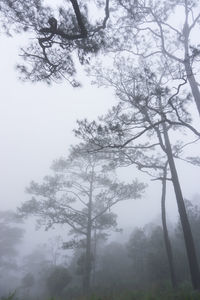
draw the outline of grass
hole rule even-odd
[[[16,299],[15,296],[15,292],[14,292],[6,297],[1,297],[1,299],[0,300],[15,300]]]
[[[96,295],[94,294],[88,297],[82,297],[74,298],[74,299],[66,297],[67,298],[58,299],[52,298],[48,299],[49,300],[200,300],[200,292],[194,291],[190,288],[186,286],[184,286],[177,291],[176,292],[170,289],[163,291],[156,290],[154,291],[125,291],[121,293],[109,293],[106,295]],[[17,299],[14,292],[13,294],[11,294],[7,297],[2,297],[0,300],[30,300],[28,299]],[[47,299],[38,299],[41,300],[47,300]],[[33,300],[36,300],[34,299],[30,298]]]
[[[92,295],[89,297],[84,297],[73,299],[74,300],[200,300],[200,292],[191,291],[187,291],[183,289],[176,292],[171,291],[159,292],[152,292],[150,291],[146,292],[142,291],[132,292],[126,292],[119,294],[106,295],[104,296]]]

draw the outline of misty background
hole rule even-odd
[[[0,277],[0,297],[16,289],[22,299],[27,299],[30,294],[33,299],[54,296],[66,297],[75,296],[79,288],[79,296],[84,290],[84,285],[90,292],[90,279],[93,292],[112,291],[118,293],[120,289],[129,289],[133,290],[169,286],[169,269],[163,237],[163,232],[161,222],[161,181],[152,181],[150,177],[139,171],[133,166],[116,169],[119,179],[127,184],[136,179],[148,185],[141,198],[121,202],[111,208],[109,234],[103,238],[102,227],[98,227],[98,222],[91,223],[91,219],[95,214],[90,208],[94,203],[91,196],[83,209],[76,214],[77,220],[82,215],[82,230],[87,229],[85,238],[80,239],[77,248],[67,250],[62,248],[64,242],[70,241],[72,236],[67,227],[67,218],[63,225],[56,225],[47,231],[36,228],[36,219],[32,217],[20,222],[8,211],[16,212],[17,208],[32,197],[25,191],[32,180],[41,183],[45,175],[53,174],[50,168],[53,160],[68,156],[71,145],[79,144],[80,140],[74,137],[73,130],[77,128],[76,121],[86,118],[91,121],[106,113],[119,102],[116,98],[114,88],[100,88],[91,84],[92,78],[88,76],[81,67],[77,65],[78,77],[83,86],[75,89],[66,81],[54,82],[49,86],[43,83],[20,82],[19,75],[15,69],[16,63],[20,60],[19,49],[35,39],[35,35],[24,33],[10,38],[1,35],[1,67],[0,78],[1,88],[0,111],[0,129],[1,153],[0,157],[1,179],[0,189],[1,205],[1,267],[4,273]],[[189,283],[190,279],[190,272],[188,267],[187,256],[191,257],[189,249],[186,255],[181,226],[173,187],[171,182],[167,182],[167,195],[166,199],[167,225],[174,255],[178,284]],[[176,159],[176,165],[185,202],[197,249],[197,263],[200,258],[199,222],[200,222],[199,188],[200,168]],[[199,129],[199,117],[194,103],[188,108],[192,113],[192,117],[195,128]],[[198,144],[188,146],[185,150],[186,156],[200,155]],[[123,230],[110,230],[115,221],[115,216],[112,212],[117,214],[117,227]],[[112,66],[112,62],[104,56],[103,67]],[[190,135],[180,135],[182,140],[190,141]],[[172,140],[179,139],[179,133],[174,132]],[[172,14],[172,23],[180,20]],[[50,185],[50,189],[54,198],[54,184]],[[57,278],[59,279],[53,292],[52,287]],[[84,214],[87,218],[87,227],[84,226]],[[194,31],[193,39],[197,39],[198,32]],[[79,233],[72,230],[76,240]],[[52,19],[48,16],[47,20],[50,27]],[[106,210],[110,213],[109,201]],[[70,183],[66,182],[66,188],[70,187]],[[194,278],[192,278],[193,287],[195,288]],[[198,54],[191,56],[198,59]],[[58,209],[57,214],[58,220],[60,216]],[[82,252],[81,245],[86,251]],[[25,214],[27,208],[23,206]],[[68,212],[66,204],[66,217]],[[44,29],[39,33],[45,33]]]
[[[49,86],[43,83],[21,82],[15,69],[16,63],[19,59],[19,49],[26,40],[27,36],[13,38],[1,37],[1,70],[0,75],[1,89],[0,112],[0,129],[1,151],[0,159],[1,173],[1,186],[0,190],[1,210],[14,210],[24,201],[31,197],[24,192],[31,180],[40,182],[45,175],[49,174],[52,161],[62,156],[67,156],[71,144],[79,143],[78,139],[74,137],[73,130],[76,126],[76,120],[86,118],[92,120],[103,114],[116,103],[115,97],[112,89],[98,88],[91,84],[91,79],[87,77],[81,69],[78,73],[83,87],[74,89],[66,82],[53,84]],[[159,182],[152,182],[148,177],[131,167],[118,169],[118,173],[121,180],[128,181],[136,177],[149,184],[142,199],[127,202],[125,205],[120,203],[113,209],[118,215],[118,225],[125,230],[121,233],[111,237],[115,239],[125,239],[135,226],[142,226],[152,221],[161,222],[160,209],[161,186]],[[199,188],[200,168],[177,160],[176,163],[179,174],[184,197],[194,202],[199,202]],[[28,252],[39,243],[45,243],[51,236],[63,234],[63,229],[51,230],[45,233],[42,229],[35,231],[35,220],[27,220],[26,226],[25,244],[22,251]],[[177,218],[177,207],[173,190],[169,182],[166,201],[167,213],[169,222],[175,222]],[[197,147],[190,146],[187,150],[188,155],[198,155]],[[198,118],[195,108],[193,114],[194,120]]]

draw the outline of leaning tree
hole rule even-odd
[[[157,79],[155,74],[145,67],[143,71],[134,69],[126,65],[124,59],[123,64],[119,60],[114,71],[109,69],[106,75],[104,70],[101,77],[99,72],[98,82],[114,87],[119,101],[117,105],[113,107],[105,117],[100,118],[99,123],[95,122],[79,121],[79,128],[74,132],[79,136],[95,146],[97,151],[108,151],[114,154],[112,161],[127,161],[138,166],[139,169],[154,169],[161,179],[163,176],[163,169],[167,159],[176,198],[183,231],[193,286],[196,290],[200,288],[200,277],[198,264],[192,235],[186,211],[181,188],[175,163],[174,154],[178,148],[181,148],[181,142],[173,149],[169,134],[173,135],[174,130],[186,128],[199,138],[200,134],[191,124],[191,116],[185,107],[190,99],[190,95],[181,92],[181,84],[174,95],[170,90],[162,81]]]

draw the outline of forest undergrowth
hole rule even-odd
[[[32,296],[30,300],[199,300],[200,298],[200,292],[192,290],[193,289],[186,284],[185,284],[176,291],[175,291],[171,289],[170,288],[165,290],[155,289],[144,291],[146,290],[115,292],[117,291],[115,291],[104,294],[103,293],[99,294],[94,293],[89,296],[82,296],[74,298],[68,298],[52,297],[48,299],[33,299]],[[26,299],[20,299],[16,297],[15,293],[13,293],[6,297],[1,297],[1,299],[0,300],[28,300]]]

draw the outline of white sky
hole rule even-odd
[[[71,130],[76,126],[76,120],[87,117],[91,120],[104,113],[114,104],[114,98],[111,91],[107,89],[100,89],[90,86],[86,79],[83,88],[75,90],[66,83],[54,85],[49,87],[41,83],[35,84],[27,83],[23,83],[17,80],[17,73],[14,68],[18,58],[19,51],[17,46],[19,40],[5,38],[1,36],[1,45],[0,50],[1,64],[0,81],[1,87],[0,110],[0,170],[1,174],[0,187],[0,192],[1,210],[10,209],[14,209],[23,201],[30,198],[24,192],[25,188],[31,180],[39,181],[47,174],[52,161],[57,158],[66,153],[70,145],[76,141]],[[120,205],[115,211],[120,212],[119,225],[127,228],[131,228],[136,225],[141,226],[153,219],[158,219],[160,212],[160,185],[154,181],[147,191],[144,199],[135,201],[126,205]],[[199,192],[200,168],[190,166],[184,163],[177,162],[184,197],[191,198]],[[175,201],[172,189],[170,189],[167,199],[168,212],[173,219],[177,214]],[[141,181],[144,176],[130,168],[129,170],[125,169],[120,170],[121,178],[125,180],[134,178],[138,174]],[[34,226],[29,231],[33,234]]]

